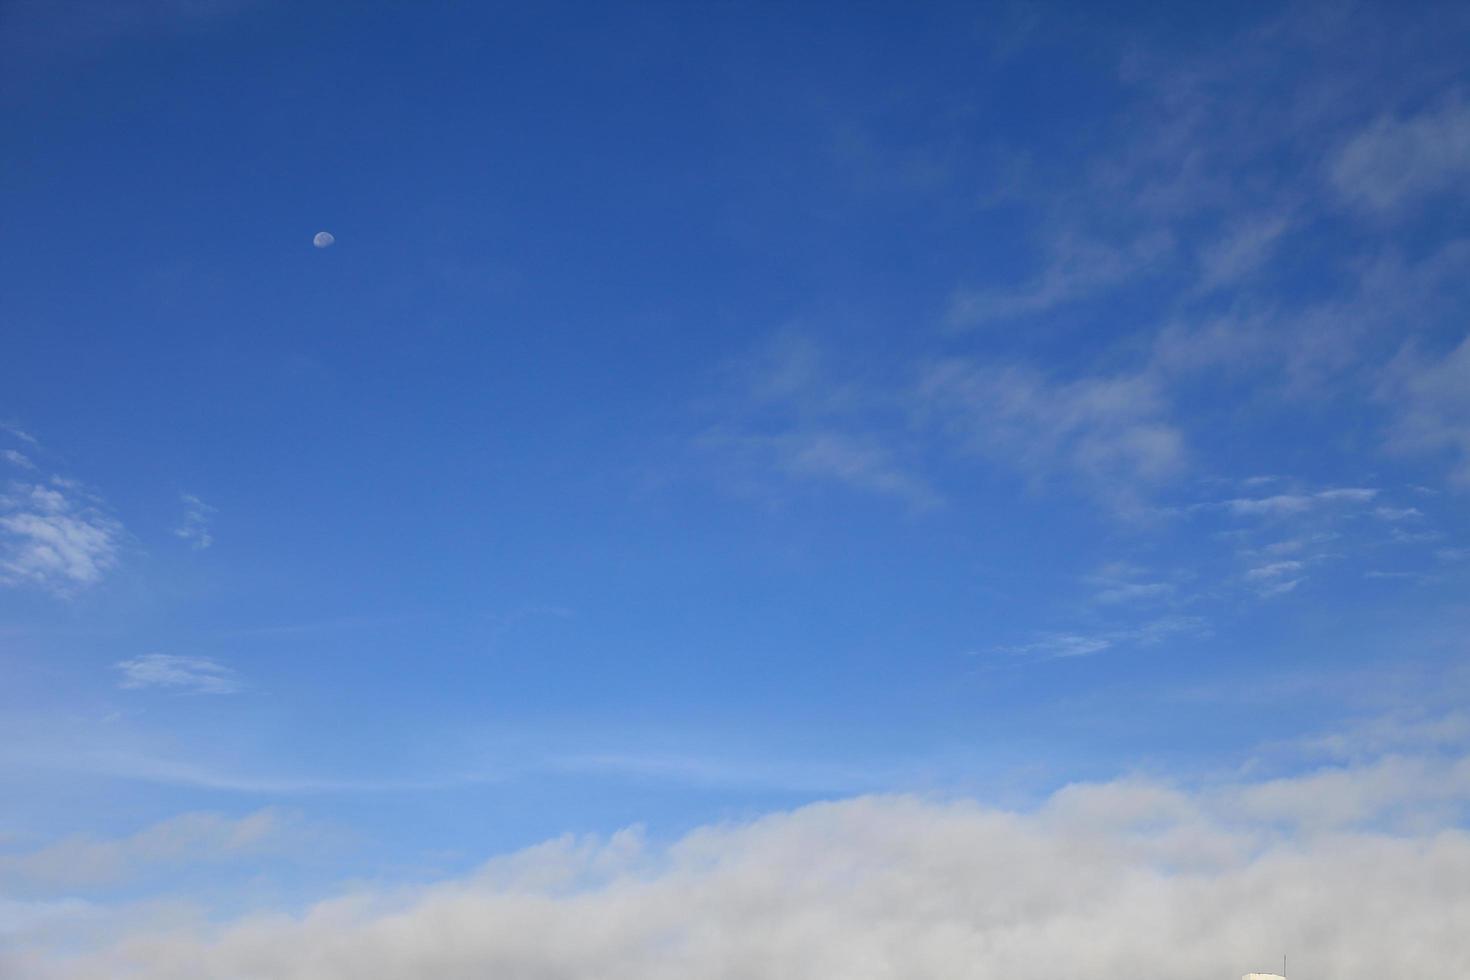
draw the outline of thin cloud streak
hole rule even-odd
[[[118,686],[124,689],[139,690],[153,688],[192,694],[233,694],[243,689],[237,673],[232,668],[207,658],[182,656],[153,653],[113,664],[122,676]]]
[[[1067,659],[1090,656],[1118,647],[1147,647],[1156,645],[1175,637],[1204,636],[1209,632],[1208,624],[1201,616],[1165,616],[1130,627],[1084,632],[1045,632],[1029,642],[992,648],[989,653],[1018,659],[1025,662]]]

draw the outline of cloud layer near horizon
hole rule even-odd
[[[129,938],[100,953],[65,963],[36,951],[8,962],[12,974],[36,977],[283,978],[394,980],[401,978],[896,978],[1009,977],[1233,978],[1292,952],[1300,980],[1462,975],[1470,969],[1461,926],[1470,919],[1470,833],[1454,825],[1470,795],[1470,760],[1391,757],[1367,766],[1194,792],[1138,780],[1067,787],[1030,813],[894,795],[814,805],[745,823],[702,827],[667,846],[650,845],[636,829],[602,839],[565,837],[488,863],[469,876],[418,889],[359,890],[291,916],[273,913],[238,920],[220,929],[133,922]]]

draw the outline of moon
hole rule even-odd
[[[316,234],[312,240],[315,247],[319,249],[324,249],[329,247],[335,242],[335,238],[330,232],[322,231]]]

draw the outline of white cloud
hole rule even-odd
[[[210,520],[216,509],[205,503],[196,496],[189,494],[182,494],[181,499],[185,507],[184,517],[173,533],[198,551],[212,546],[213,538],[210,528]]]
[[[1025,367],[991,368],[960,359],[950,359],[930,364],[921,378],[918,394],[923,410],[933,413],[971,448],[1009,464],[1037,480],[1059,475],[1080,476],[1098,491],[1120,503],[1128,503],[1149,487],[1178,473],[1185,461],[1183,435],[1166,418],[1166,404],[1154,384],[1145,376],[1090,377],[1071,381],[1053,380]]]
[[[34,463],[27,457],[18,451],[11,449],[6,449],[0,452],[0,458],[12,465],[22,469],[33,470],[36,468]]]
[[[999,648],[999,652],[1029,658],[1047,660],[1087,656],[1104,651],[1114,646],[1117,641],[1109,634],[1092,634],[1061,632],[1045,633],[1028,643]]]
[[[1087,584],[1094,588],[1093,601],[1102,605],[1156,602],[1173,599],[1177,595],[1178,587],[1175,582],[1156,578],[1149,571],[1126,562],[1115,562],[1105,565],[1086,577]]]
[[[1192,790],[1140,779],[1066,787],[1034,811],[999,810],[972,802],[876,796],[819,804],[746,822],[702,827],[665,846],[634,829],[603,838],[565,837],[490,861],[468,876],[416,889],[359,888],[293,915],[266,911],[217,927],[173,920],[153,930],[137,923],[114,945],[73,958],[20,942],[11,945],[10,972],[43,980],[125,975],[167,980],[203,977],[276,977],[285,980],[404,980],[422,977],[513,977],[671,980],[692,977],[914,980],[977,976],[1032,980],[1121,975],[1142,980],[1239,976],[1275,961],[1282,948],[1304,952],[1300,980],[1349,980],[1470,974],[1463,924],[1470,918],[1470,835],[1456,822],[1470,793],[1470,766],[1461,758],[1425,758],[1309,773],[1299,777]]]
[[[1262,597],[1271,597],[1295,591],[1301,584],[1305,577],[1301,574],[1305,567],[1305,563],[1297,560],[1284,560],[1272,562],[1246,570],[1245,577]]]
[[[1466,179],[1470,179],[1470,105],[1455,99],[1409,118],[1382,117],[1346,142],[1330,166],[1330,178],[1337,191],[1353,205],[1372,212],[1386,212],[1430,194],[1458,188],[1463,191]]]
[[[0,497],[0,585],[32,584],[63,597],[99,582],[116,563],[124,534],[121,525],[74,483],[54,478],[50,484],[15,484],[11,492]]]
[[[224,665],[206,658],[169,655],[155,653],[120,662],[113,666],[123,674],[119,686],[128,689],[160,688],[199,694],[227,694],[239,691],[241,686],[235,671]]]
[[[1304,566],[1304,562],[1292,560],[1284,560],[1253,568],[1246,573],[1246,577],[1253,580],[1275,580],[1299,572]]]
[[[1374,488],[1334,488],[1317,492],[1315,498],[1322,501],[1331,502],[1364,503],[1373,500],[1380,492]]]
[[[1364,504],[1373,500],[1380,492],[1375,488],[1333,488],[1313,493],[1293,494],[1280,494],[1258,498],[1237,498],[1225,501],[1219,504],[1233,515],[1251,517],[1282,517],[1300,514],[1314,509],[1324,504]]]
[[[1082,632],[1053,632],[1045,633],[1026,643],[995,648],[995,653],[1031,660],[1054,660],[1088,656],[1121,646],[1152,646],[1176,636],[1202,636],[1208,631],[1204,619],[1191,616],[1166,616],[1132,627]]]

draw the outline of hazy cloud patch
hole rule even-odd
[[[228,694],[238,692],[242,687],[237,674],[232,668],[206,658],[152,653],[134,659],[117,662],[114,666],[121,674],[119,686],[126,689],[147,689],[154,688],[194,694]]]
[[[1463,191],[1466,178],[1470,178],[1470,105],[1457,98],[1410,117],[1383,116],[1349,140],[1337,154],[1330,167],[1330,179],[1340,195],[1355,206],[1381,214],[1429,194],[1457,188]]]
[[[1404,352],[1390,369],[1381,394],[1395,408],[1396,416],[1389,429],[1389,448],[1400,453],[1440,453],[1449,458],[1452,480],[1462,486],[1470,486],[1470,336],[1446,354],[1436,358],[1411,349]]]
[[[1203,248],[1199,255],[1201,288],[1213,289],[1232,284],[1254,272],[1266,262],[1291,224],[1288,218],[1277,213],[1246,219],[1228,227],[1219,238]]]
[[[1128,375],[1057,380],[1023,366],[997,368],[960,359],[934,361],[923,371],[917,394],[922,412],[932,415],[968,448],[1007,463],[1031,478],[1043,481],[1058,475],[1080,476],[1096,491],[1123,505],[1132,502],[1149,488],[1181,471],[1186,455],[1183,434],[1169,419],[1163,395],[1148,377]]]
[[[1052,236],[1047,242],[1044,269],[1035,279],[1018,286],[958,289],[951,295],[945,318],[946,325],[953,330],[969,329],[1000,320],[1044,312],[1087,297],[1097,292],[1119,284],[1154,267],[1174,246],[1172,235],[1161,232],[1148,234],[1123,242],[1097,240],[1070,229]]]
[[[35,890],[83,889],[108,886],[153,869],[197,861],[215,862],[258,853],[277,842],[291,821],[280,810],[266,809],[238,818],[207,812],[188,813],[165,820],[124,838],[104,839],[86,835],[68,837],[33,852],[18,854],[0,854],[0,882],[11,882],[13,887]]]

